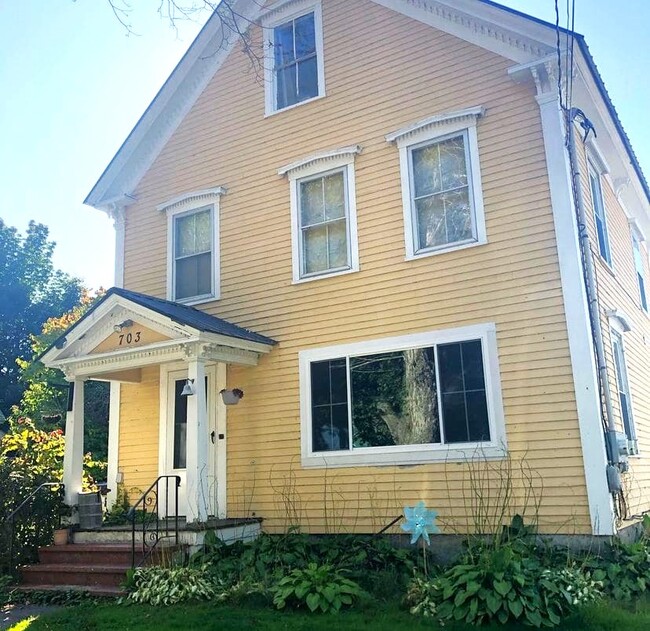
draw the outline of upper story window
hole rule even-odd
[[[303,465],[332,465],[410,463],[469,457],[477,450],[482,454],[496,456],[504,446],[505,436],[503,428],[496,349],[496,338],[493,325],[478,325],[454,330],[425,333],[300,352],[303,455]]]
[[[459,112],[433,117],[387,136],[387,140],[397,142],[400,152],[401,175],[404,212],[407,259],[485,243],[486,238],[476,130],[476,119],[483,114],[483,108],[472,108]]]
[[[588,171],[589,175],[589,181],[593,208],[600,255],[611,268],[612,264],[611,252],[608,233],[607,220],[601,181],[601,175],[594,165],[590,163]]]
[[[280,7],[278,15],[271,15],[269,19],[264,20],[265,27],[270,29],[269,48],[266,58],[266,115],[324,95],[323,45],[320,4],[310,6],[300,2],[295,13],[289,14]]]
[[[293,282],[299,282],[359,270],[357,239],[354,165],[355,155],[361,151],[360,147],[354,146],[317,154],[283,168],[278,172],[289,177],[292,220],[293,265]]]
[[[178,197],[165,204],[158,206],[159,210],[166,211],[168,223],[167,292],[168,299],[189,304],[196,304],[219,298],[219,198],[224,191],[221,187],[192,193]]]
[[[614,327],[611,330],[612,352],[614,358],[616,377],[620,408],[624,431],[627,437],[630,453],[634,454],[638,453],[638,444],[632,409],[632,405],[627,370],[627,366],[623,341],[623,334]]]
[[[644,261],[644,255],[641,240],[637,234],[633,231],[632,237],[633,253],[638,286],[639,287],[640,303],[643,310],[648,312],[648,300],[646,280],[646,275]]]

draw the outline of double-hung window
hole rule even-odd
[[[407,258],[412,258],[485,243],[486,239],[476,133],[476,120],[483,114],[483,108],[471,108],[463,111],[433,117],[387,136],[387,141],[396,142],[400,151],[400,157]]]
[[[267,114],[290,107],[315,98],[324,94],[323,52],[322,39],[321,11],[320,4],[306,8],[298,6],[298,14],[282,14],[271,24],[266,25],[270,32],[269,50],[266,56],[266,91],[266,110]]]
[[[356,145],[315,155],[281,169],[278,173],[288,176],[291,189],[293,260],[293,280],[298,282],[359,270],[357,242],[354,170],[354,158],[361,148]]]
[[[647,313],[648,311],[648,299],[645,268],[644,261],[644,254],[640,239],[637,234],[633,231],[632,237],[633,253],[638,286],[639,287],[640,303],[643,310]]]
[[[184,195],[158,207],[167,213],[168,225],[167,290],[168,299],[184,303],[195,304],[219,298],[219,233],[218,229],[219,211],[219,197],[224,191],[220,188],[216,188]]]
[[[612,351],[614,358],[617,385],[621,415],[624,429],[628,442],[630,453],[634,454],[638,453],[638,445],[632,410],[632,406],[628,378],[626,361],[622,334],[617,330],[613,328],[611,331]]]
[[[611,268],[612,264],[611,252],[608,233],[607,220],[602,189],[600,172],[590,163],[588,168],[590,189],[600,255]]]
[[[490,325],[479,325],[451,331],[433,332],[304,352],[300,353],[303,445],[303,463],[307,466],[425,462],[449,458],[471,457],[473,452],[490,456],[499,455],[504,439],[498,380],[494,327]]]

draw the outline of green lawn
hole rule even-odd
[[[171,607],[131,606],[113,604],[85,605],[66,608],[53,614],[44,615],[34,621],[15,625],[10,631],[151,631],[207,630],[232,631],[238,630],[281,631],[354,631],[366,629],[374,631],[421,630],[468,631],[476,628],[463,625],[441,627],[431,620],[416,618],[403,611],[391,610],[370,610],[363,612],[347,612],[335,616],[277,612],[273,610],[252,608],[242,609],[206,604],[180,605]],[[650,627],[650,602],[645,601],[632,608],[624,608],[610,604],[603,604],[586,609],[581,614],[570,619],[558,629],[564,631],[647,631]],[[530,631],[530,627],[518,626],[492,626],[484,629],[507,631]]]

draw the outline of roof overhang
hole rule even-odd
[[[139,381],[139,370],[148,366],[197,358],[210,362],[220,362],[250,366],[256,365],[260,356],[269,352],[273,347],[273,342],[263,343],[202,330],[184,323],[180,323],[169,317],[116,293],[111,293],[59,338],[40,358],[47,367],[61,369],[68,378],[90,378],[123,381]]]

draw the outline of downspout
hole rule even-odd
[[[587,222],[581,180],[581,176],[576,150],[574,120],[581,120],[586,131],[585,140],[593,126],[582,110],[573,107],[568,113],[567,119],[568,145],[573,189],[576,205],[580,248],[583,259],[583,268],[592,333],[595,348],[597,368],[604,402],[604,419],[607,432],[606,441],[606,447],[608,458],[610,464],[619,462],[619,454],[615,438],[616,434],[611,393],[607,371],[600,314],[599,309],[593,254],[591,247],[591,242],[587,228]]]

